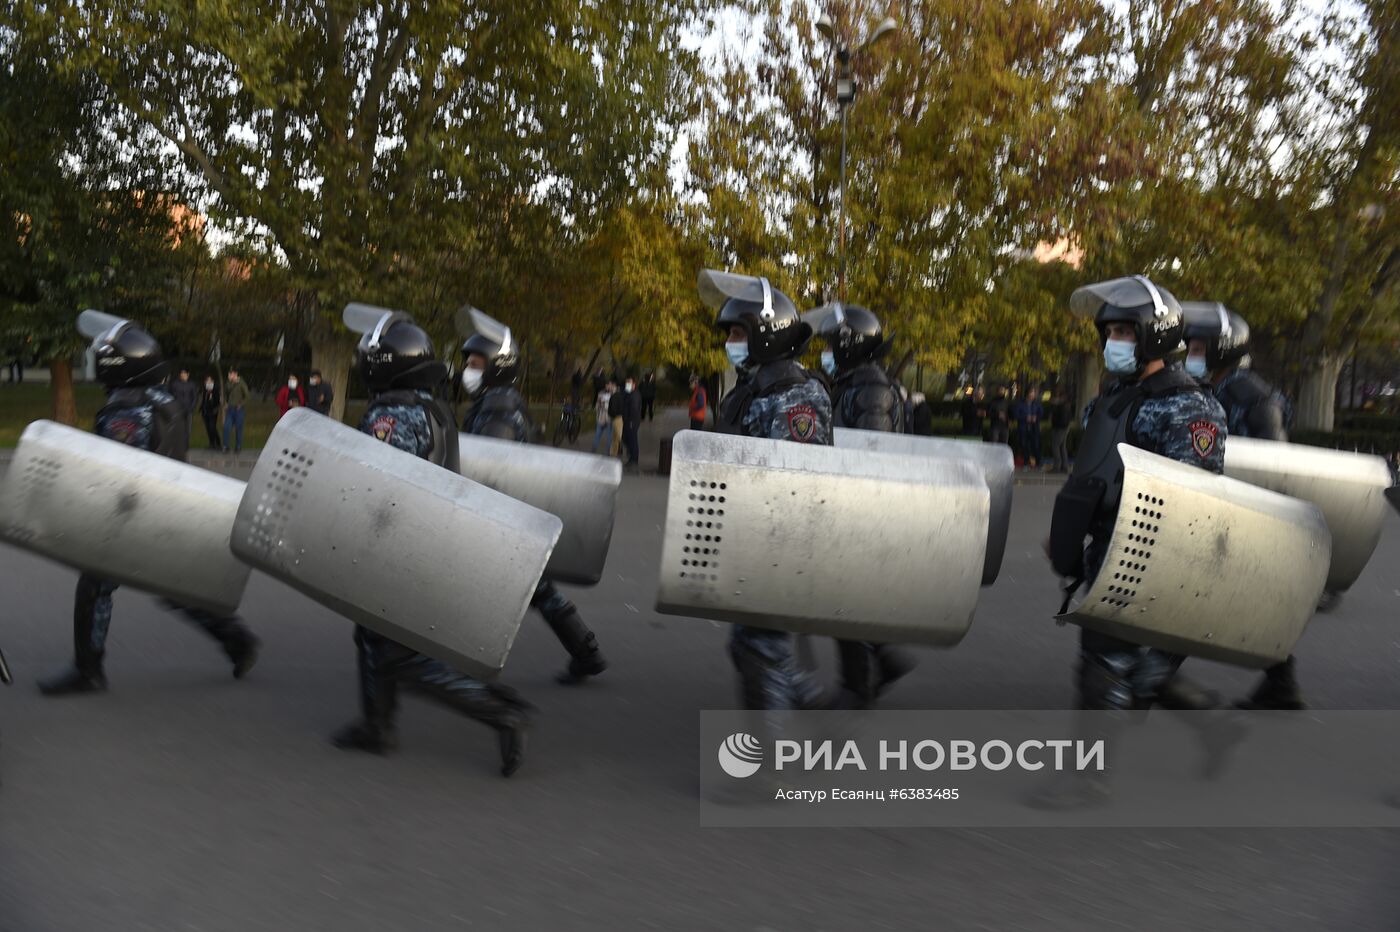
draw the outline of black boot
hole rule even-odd
[[[450,707],[495,729],[498,733],[503,775],[509,777],[518,771],[523,762],[534,707],[509,688],[493,683],[486,683],[462,674],[440,662],[416,653],[393,671],[399,680]]]
[[[219,642],[233,665],[233,677],[241,680],[253,667],[258,659],[260,640],[235,616],[220,616],[204,610],[180,605],[169,600],[163,600],[167,608],[181,611],[187,619]]]
[[[73,617],[74,663],[63,670],[40,680],[37,685],[41,693],[47,696],[55,696],[102,692],[106,690],[107,683],[103,670],[106,637],[111,618],[112,594],[117,587],[110,582],[83,572],[79,578],[76,588]]]
[[[579,655],[572,657],[566,669],[556,676],[556,682],[565,685],[577,685],[589,678],[600,674],[607,669],[608,663],[597,646],[595,635],[590,631],[586,637],[584,651]]]
[[[408,650],[357,625],[354,641],[357,649],[357,676],[362,714],[361,719],[340,729],[331,738],[333,744],[341,749],[358,750],[383,755],[397,749],[398,741],[394,720],[397,707],[397,687],[392,667],[396,652],[411,654]]]
[[[874,647],[879,675],[879,682],[877,688],[877,696],[882,694],[898,680],[914,670],[918,664],[911,653],[892,644],[881,644]]]
[[[398,748],[397,731],[391,727],[386,729],[364,720],[360,720],[345,726],[332,735],[331,742],[340,749],[359,750],[380,755],[385,755]]]
[[[108,684],[100,666],[83,670],[74,664],[59,672],[38,681],[38,687],[41,693],[47,696],[56,696],[100,692],[106,691]]]
[[[556,681],[565,685],[574,685],[605,671],[608,665],[598,646],[596,636],[584,623],[572,603],[566,603],[567,607],[561,611],[543,611],[544,618],[571,658],[567,668],[556,677]]]
[[[1267,669],[1263,679],[1250,697],[1235,703],[1238,708],[1252,710],[1276,710],[1299,711],[1307,708],[1296,681],[1294,657],[1290,656],[1287,660]]]
[[[498,730],[498,738],[502,763],[501,772],[504,777],[512,777],[523,764],[529,729],[529,720],[527,718],[517,723]]]

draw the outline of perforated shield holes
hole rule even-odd
[[[272,482],[260,495],[249,533],[246,539],[249,546],[269,555],[280,546],[287,523],[294,512],[300,491],[309,477],[314,461],[304,454],[283,447],[271,476]]]
[[[727,483],[707,480],[690,480],[689,485],[685,540],[679,564],[678,577],[695,583],[718,582],[719,556],[725,510]]]

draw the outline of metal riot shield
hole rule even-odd
[[[1225,446],[1225,475],[1317,505],[1326,520],[1332,539],[1332,557],[1326,587],[1329,592],[1344,592],[1357,580],[1378,544],[1384,520],[1384,493],[1391,483],[1390,470],[1382,457],[1289,443],[1231,436]]]
[[[990,506],[986,553],[981,582],[985,587],[995,582],[1003,559],[1009,530],[1014,482],[1014,458],[1009,445],[970,441],[844,428],[835,428],[833,445],[843,448],[863,449],[878,452],[963,459],[973,462],[982,473],[990,494]]]
[[[1330,536],[1320,510],[1312,504],[1176,462],[1122,443],[1118,445],[1124,468],[1124,486],[1116,520],[1102,566],[1081,602],[1061,619],[1133,642],[1191,656],[1263,668],[1287,658],[1311,617],[1325,583],[1331,552]]]
[[[250,571],[228,551],[235,513],[244,490],[244,483],[179,461],[43,419],[27,426],[0,488],[0,539],[98,576],[164,596],[176,602],[222,614],[233,614],[241,599]]]
[[[971,625],[985,558],[989,494],[980,470],[967,460],[887,454],[684,430],[675,436],[656,605],[659,611],[844,639],[955,646]]]
[[[618,459],[460,433],[461,473],[468,478],[560,518],[563,530],[543,574],[548,578],[567,583],[592,586],[601,579],[614,525],[617,492],[623,475]]]
[[[306,409],[294,409],[279,421],[257,462],[237,514],[232,545],[235,555],[362,625],[471,674],[492,676],[503,667],[524,613],[561,530],[559,519]]]

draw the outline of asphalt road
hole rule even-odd
[[[350,624],[278,583],[254,573],[243,614],[265,641],[263,660],[247,681],[235,682],[213,644],[139,592],[119,591],[108,656],[109,694],[44,700],[32,680],[69,657],[73,571],[0,547],[0,639],[20,682],[0,695],[0,930],[172,930],[705,929],[1400,929],[1400,834],[1391,831],[1123,830],[715,830],[697,826],[697,710],[734,707],[736,697],[721,626],[651,611],[666,480],[628,476],[605,582],[572,593],[614,664],[609,673],[580,689],[553,683],[563,653],[538,616],[528,617],[505,677],[543,710],[525,769],[512,781],[498,777],[495,741],[486,729],[409,697],[402,712],[402,751],[387,759],[338,752],[325,737],[356,712]],[[1075,631],[1049,622],[1057,594],[1040,551],[1054,488],[1018,486],[1010,545],[999,583],[985,592],[972,632],[953,652],[923,651],[921,667],[889,695],[889,708],[1056,708],[1070,703]],[[1323,708],[1395,708],[1399,702],[1400,519],[1391,515],[1376,558],[1339,610],[1315,621],[1296,653],[1310,700]],[[1250,673],[1192,661],[1195,678],[1235,694],[1247,690]]]

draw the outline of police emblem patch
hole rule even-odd
[[[1189,424],[1193,448],[1199,457],[1203,459],[1208,458],[1215,449],[1218,435],[1218,426],[1209,421],[1201,420]]]
[[[378,440],[382,442],[389,442],[393,435],[397,423],[396,418],[385,415],[381,415],[372,423],[370,433]]]
[[[816,434],[817,418],[817,412],[811,405],[796,405],[787,412],[788,427],[791,438],[799,442],[810,442]]]
[[[139,441],[140,425],[132,419],[118,418],[111,420],[107,426],[107,438],[126,445],[137,445]]]

